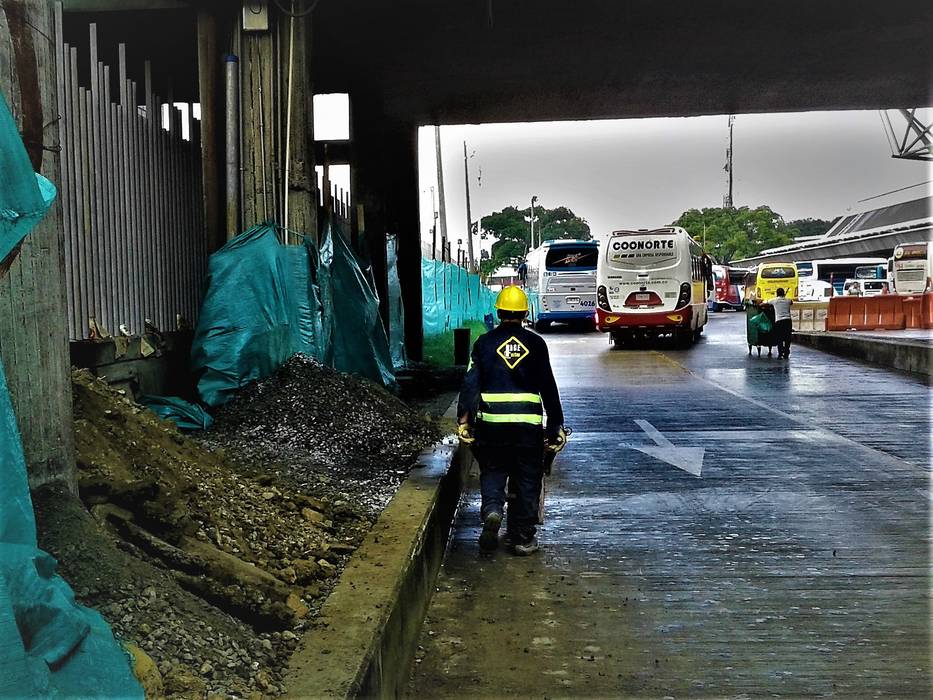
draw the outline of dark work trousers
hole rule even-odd
[[[522,542],[534,538],[543,469],[543,443],[540,447],[475,447],[474,453],[480,465],[480,479],[482,499],[481,515],[484,519],[488,513],[494,511],[503,512],[507,497],[507,489],[510,496],[507,517],[507,530],[510,535],[517,536]]]
[[[774,335],[778,348],[779,356],[789,356],[792,334],[792,322],[789,318],[775,322],[773,327]]]

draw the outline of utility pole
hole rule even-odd
[[[530,249],[535,249],[534,226],[534,222],[535,218],[534,207],[535,203],[537,200],[537,196],[532,196],[531,201],[531,206],[530,213],[531,211],[530,222],[531,228]],[[540,237],[540,231],[539,234]]]
[[[473,246],[472,224],[471,215],[470,187],[469,176],[467,148],[466,141],[463,142],[464,162],[465,180],[466,202],[467,232],[467,252],[469,268],[472,272],[475,266]]]
[[[448,243],[446,213],[445,195],[443,173],[443,167],[440,129],[439,125],[435,125],[436,162],[437,166],[438,209],[438,214],[440,223],[441,239],[442,247]]]
[[[734,200],[733,199],[733,133],[734,115],[729,115],[728,121],[729,133],[729,145],[727,151],[727,160],[725,168],[728,174],[728,193],[724,202],[725,208],[732,209]]]
[[[432,207],[433,221],[431,230],[432,232],[432,260],[436,259],[437,241],[437,229],[438,215],[436,205],[435,187],[430,187],[432,198]]]

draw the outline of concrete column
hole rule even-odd
[[[361,242],[371,262],[377,291],[380,301],[380,313],[384,324],[388,329],[387,280],[385,238],[387,231],[386,211],[387,199],[387,183],[391,168],[385,148],[385,120],[382,114],[381,101],[370,93],[351,93],[351,123],[352,144],[351,169],[353,202],[363,207],[363,220],[359,234]]]
[[[404,306],[406,351],[409,358],[418,361],[422,359],[423,332],[422,315],[421,278],[420,213],[419,193],[417,124],[395,124],[387,131],[386,145],[389,151],[390,176],[388,180],[387,205],[387,231],[398,236],[398,269]]]
[[[74,459],[71,390],[65,301],[62,208],[58,197],[43,221],[26,237],[18,257],[0,280],[0,351],[22,439],[32,488],[51,481],[63,481],[72,491],[76,490]],[[0,71],[0,88],[16,119],[35,170],[61,187],[60,159],[54,147],[60,144],[54,42],[55,32],[51,3],[46,0],[0,0],[0,64],[11,69]]]

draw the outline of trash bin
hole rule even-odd
[[[470,343],[471,333],[470,328],[457,328],[453,330],[454,336],[454,364],[460,366],[465,366],[468,364],[470,355]]]

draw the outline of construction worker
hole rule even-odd
[[[462,441],[471,445],[480,465],[482,534],[479,542],[481,549],[494,550],[499,545],[498,533],[505,514],[506,490],[510,491],[507,523],[507,541],[516,555],[529,555],[538,549],[535,526],[543,472],[545,441],[555,450],[566,442],[560,399],[550,364],[547,346],[543,339],[522,325],[528,311],[528,298],[520,287],[508,286],[499,293],[495,304],[500,325],[476,339],[458,405],[459,432]],[[547,412],[547,428],[542,417]]]

